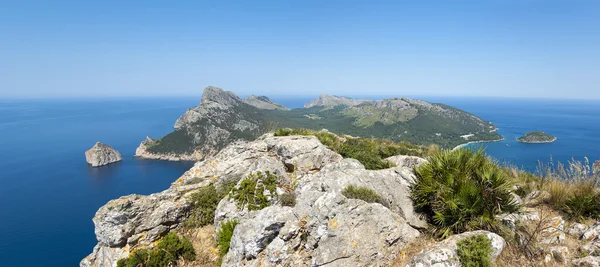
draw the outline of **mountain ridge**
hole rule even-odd
[[[445,148],[451,148],[466,142],[500,140],[501,136],[494,132],[495,125],[467,112],[442,104],[431,103],[424,101],[401,97],[378,100],[367,100],[322,94],[316,99],[305,104],[305,108],[301,108],[290,110],[264,96],[251,96],[244,100],[233,93],[210,85],[204,91],[199,105],[189,109],[178,118],[174,126],[174,132],[155,140],[144,140],[135,156],[146,158],[176,160],[200,160],[217,152],[231,142],[238,140],[254,140],[262,134],[280,128],[303,128],[315,130],[327,129],[338,134],[389,139],[395,141],[404,141],[419,145],[435,144]]]

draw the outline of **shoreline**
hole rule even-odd
[[[523,141],[519,140],[519,138],[516,139],[518,142],[526,144],[537,144],[552,143],[556,141],[557,139],[557,137],[554,137],[554,139],[549,141]]]
[[[490,140],[476,141],[472,141],[462,144],[459,145],[453,148],[452,151],[463,148],[464,147],[471,144],[480,143],[497,142],[503,141],[506,139],[502,138],[501,139],[495,140]]]

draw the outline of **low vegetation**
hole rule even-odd
[[[314,136],[318,138],[321,143],[345,158],[351,158],[356,159],[362,163],[366,169],[376,170],[394,167],[393,163],[384,159],[396,155],[407,155],[423,157],[438,149],[430,149],[401,142],[395,142],[387,140],[382,140],[371,138],[355,138],[347,137],[341,138],[334,134],[326,131],[316,131],[305,129],[293,129],[283,128],[275,131],[275,136],[286,136],[295,135]]]
[[[341,193],[346,197],[352,199],[359,199],[369,203],[378,203],[383,205],[388,207],[388,205],[382,197],[373,190],[369,188],[365,187],[361,187],[353,185],[348,185]]]
[[[489,267],[491,264],[491,260],[490,255],[492,252],[491,241],[484,235],[475,235],[462,240],[457,243],[457,254],[459,258],[461,265],[465,267]]]
[[[433,227],[434,236],[444,238],[453,234],[476,230],[489,230],[499,232],[501,225],[494,216],[503,213],[509,213],[517,211],[519,207],[511,195],[511,180],[501,168],[487,157],[482,150],[476,151],[465,149],[450,151],[443,151],[429,158],[429,162],[415,167],[416,180],[410,186],[410,193],[416,207],[427,214]]]
[[[228,220],[221,225],[221,229],[217,233],[217,242],[219,253],[219,259],[216,266],[220,266],[222,262],[222,258],[228,253],[230,246],[231,239],[236,226],[237,226],[238,222],[237,220]]]
[[[264,194],[265,190],[269,192],[271,197],[277,197],[276,189],[277,185],[278,177],[268,171],[251,173],[241,181],[239,187],[234,187],[228,196],[235,201],[239,209],[247,208],[249,210],[260,210],[270,205],[269,197]]]
[[[226,182],[221,184],[218,188],[213,185],[206,186],[199,189],[191,195],[189,200],[193,207],[190,217],[182,224],[187,227],[202,227],[213,223],[216,209],[220,200],[228,194],[234,185],[232,182]]]
[[[282,206],[287,206],[292,207],[296,205],[296,197],[294,193],[284,193],[279,196],[280,201]]]
[[[565,212],[575,219],[580,220],[587,218],[600,218],[600,193],[598,189],[600,181],[600,160],[592,165],[586,157],[583,161],[570,161],[566,164],[552,162],[547,165],[540,165],[538,171],[541,177],[540,186],[542,189],[548,192],[550,196],[547,201],[547,204],[558,210]]]
[[[120,259],[117,263],[117,267],[156,267],[173,266],[177,264],[177,260],[181,258],[187,261],[191,261],[195,260],[195,251],[190,241],[183,237],[179,237],[176,233],[170,232],[152,249],[139,249],[130,254],[128,258]]]

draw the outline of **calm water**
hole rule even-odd
[[[2,266],[78,266],[78,262],[91,251],[96,242],[91,219],[98,208],[111,199],[131,193],[148,194],[164,190],[191,165],[187,164],[133,159],[134,150],[146,136],[159,137],[171,131],[175,120],[188,108],[198,104],[199,96],[190,98],[99,100],[0,101],[0,256]],[[499,100],[424,97],[420,99],[449,104],[475,114],[498,125],[506,141],[485,144],[488,153],[496,158],[530,169],[535,168],[538,160],[548,160],[551,154],[557,160],[580,159],[585,155],[594,160],[600,157],[600,103],[588,101],[544,101],[503,99]],[[92,168],[85,163],[84,151],[97,141],[107,143],[123,153],[123,161],[106,167]],[[530,130],[542,130],[559,137],[555,143],[535,145],[521,144],[514,139]],[[299,107],[311,98],[275,99],[288,107]]]
[[[91,220],[97,209],[111,199],[132,193],[147,194],[164,190],[188,168],[188,164],[133,159],[136,147],[146,136],[159,137],[171,131],[175,120],[189,107],[197,104],[199,98],[187,99],[148,99],[91,101],[87,100],[71,100],[0,102],[0,266],[42,266],[53,267],[76,266],[83,257],[91,252],[96,242]],[[99,168],[88,167],[83,153],[97,141],[108,144],[120,151],[123,157],[123,162]]]
[[[500,100],[484,99],[452,99],[441,99],[446,103],[474,114],[484,119],[491,121],[497,125],[500,134],[506,139],[500,142],[496,142],[470,145],[469,147],[484,147],[489,155],[503,162],[507,162],[530,171],[534,171],[538,165],[538,161],[549,162],[551,156],[554,161],[567,162],[573,158],[580,161],[587,156],[591,162],[600,159],[600,101],[576,101],[504,99]],[[527,144],[521,143],[515,140],[527,132],[536,130],[541,130],[557,137],[556,142],[545,144]]]

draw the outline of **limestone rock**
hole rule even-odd
[[[297,204],[293,207],[283,207],[275,202],[269,207],[257,211],[239,210],[235,203],[226,198],[222,199],[215,212],[216,232],[224,220],[235,219],[239,221],[232,237],[230,251],[224,259],[223,266],[261,265],[266,266],[318,266],[322,265],[341,266],[382,266],[391,263],[405,245],[420,235],[414,227],[426,227],[425,221],[415,212],[408,194],[408,184],[415,178],[412,169],[407,167],[398,167],[382,170],[366,170],[361,163],[353,159],[344,159],[320,143],[314,136],[275,137],[268,133],[252,142],[235,141],[215,155],[197,163],[165,191],[147,196],[131,195],[110,201],[97,212],[93,220],[98,243],[93,252],[81,262],[81,266],[113,266],[118,259],[127,256],[130,247],[142,248],[147,247],[185,220],[191,208],[186,198],[198,188],[212,184],[238,182],[250,173],[261,171],[269,171],[279,177],[279,193],[285,192],[282,187],[295,191]],[[383,197],[386,205],[347,198],[341,193],[347,185],[365,186],[373,189]]]
[[[500,255],[506,244],[504,239],[495,233],[480,230],[480,231],[467,232],[459,235],[454,235],[427,249],[417,255],[410,260],[406,267],[425,267],[429,266],[442,267],[453,267],[460,266],[460,262],[457,253],[457,243],[465,238],[478,235],[485,235],[491,242],[492,248],[492,252],[490,256],[493,261]]]
[[[555,262],[561,264],[567,264],[570,253],[568,248],[564,246],[553,246],[555,247],[550,247],[546,250],[546,254],[544,260],[545,263],[550,263]]]
[[[185,154],[163,153],[154,153],[148,150],[157,141],[147,136],[146,139],[140,143],[136,151],[134,156],[139,158],[159,160],[174,161],[196,161],[202,158],[203,154],[195,152],[190,154]]]
[[[580,252],[585,255],[600,256],[600,240],[596,239],[594,240],[589,242],[585,244],[581,247],[579,249]]]
[[[107,165],[111,163],[117,162],[122,160],[121,154],[113,148],[107,145],[97,142],[94,146],[85,152],[86,161],[94,167],[102,166]]]
[[[396,166],[397,167],[403,167],[412,168],[428,161],[425,159],[413,156],[397,155],[398,156],[394,156],[384,159],[391,162],[393,162]]]
[[[575,267],[599,267],[600,265],[600,257],[598,256],[589,256],[585,257],[578,259],[572,261],[572,265]]]
[[[523,198],[523,203],[527,206],[531,207],[536,206],[543,203],[549,199],[550,195],[547,191],[545,191],[535,190],[526,195],[524,199]]]
[[[588,229],[587,225],[579,223],[575,223],[571,225],[570,225],[566,231],[567,234],[578,237],[578,238]]]
[[[600,233],[600,221],[599,221],[595,223],[590,227],[581,235],[581,239],[584,240],[590,240],[594,239],[598,237]]]
[[[540,233],[540,237],[539,244],[562,244],[565,240],[566,237],[564,232],[564,228],[565,222],[560,215],[552,218],[543,226],[543,230]]]

